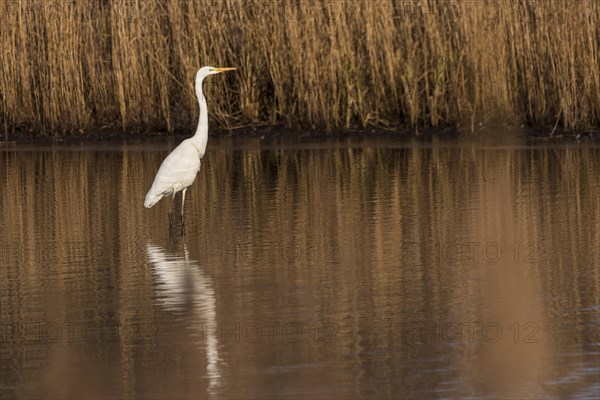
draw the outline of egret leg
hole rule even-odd
[[[188,188],[184,188],[182,194],[182,198],[181,215],[181,220],[182,226],[184,223],[184,208],[185,196],[187,189]]]
[[[169,225],[172,226],[172,214],[173,204],[175,196],[176,193],[173,193],[170,204],[169,212],[168,213],[169,221]]]

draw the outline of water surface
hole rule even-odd
[[[177,217],[171,230],[167,222],[168,198],[149,210],[143,207],[144,196],[170,146],[163,144],[40,146],[18,145],[0,147],[0,236],[1,240],[0,295],[1,357],[0,393],[3,398],[343,398],[594,398],[600,391],[600,253],[600,148],[592,145],[529,146],[519,142],[496,147],[487,144],[373,140],[266,142],[255,139],[212,139],[196,183],[187,192],[184,228]]]

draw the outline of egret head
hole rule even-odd
[[[204,66],[197,71],[195,81],[195,88],[196,94],[200,101],[205,101],[202,95],[202,83],[205,77],[227,71],[235,70],[238,68],[228,68],[230,67],[220,68],[208,66]]]
[[[205,77],[223,72],[234,70],[238,69],[236,68],[220,68],[208,66],[204,66],[197,71],[196,76],[196,82],[202,81]]]

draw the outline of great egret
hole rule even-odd
[[[236,68],[219,68],[204,66],[197,71],[195,79],[195,91],[199,104],[200,112],[198,125],[194,136],[183,141],[165,158],[156,175],[153,183],[145,198],[144,207],[150,208],[164,197],[169,195],[173,196],[169,212],[169,220],[172,224],[172,205],[177,192],[182,191],[181,220],[183,224],[185,194],[187,189],[194,181],[201,165],[200,159],[204,156],[208,138],[208,116],[207,107],[202,88],[203,81],[207,76],[238,69]]]

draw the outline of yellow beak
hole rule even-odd
[[[221,68],[215,68],[214,71],[219,72],[217,73],[223,72],[235,70],[237,70],[237,68],[225,67]]]

